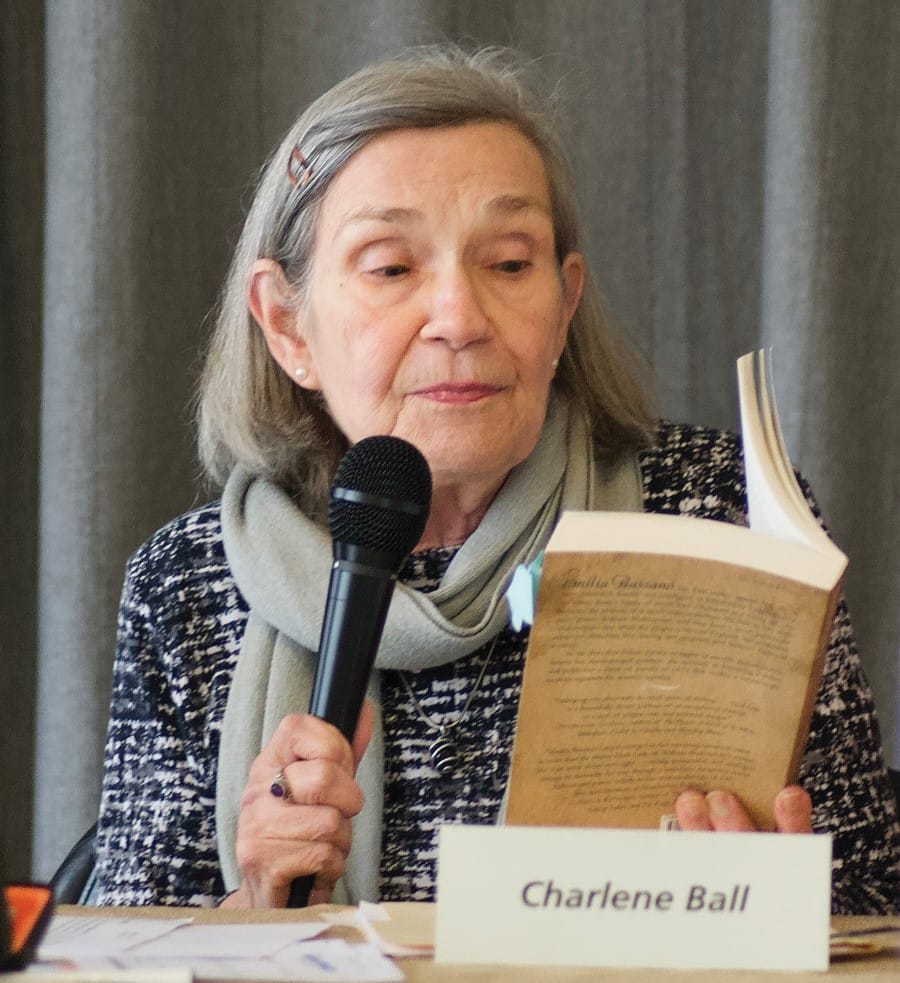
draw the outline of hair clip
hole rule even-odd
[[[299,187],[302,189],[308,183],[312,176],[312,166],[302,153],[298,145],[295,145],[292,150],[288,161],[287,174],[288,179],[292,187]]]

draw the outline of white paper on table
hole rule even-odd
[[[430,903],[407,903],[403,905],[403,924],[399,939],[393,925],[390,906],[361,901],[357,910],[357,922],[367,939],[386,955],[393,957],[427,957],[433,955],[435,928],[435,905]]]
[[[314,938],[329,929],[325,922],[269,922],[271,923],[186,925],[171,933],[134,946],[129,952],[140,958],[171,959],[211,958],[260,959],[270,957],[288,946]]]
[[[322,939],[303,943],[284,949],[275,956],[273,961],[286,969],[284,979],[310,981],[331,981],[339,983],[396,983],[405,979],[403,972],[374,945],[367,943],[350,943],[342,939]]]
[[[342,939],[314,939],[290,945],[268,958],[237,958],[193,957],[179,961],[179,967],[197,981],[218,980],[289,981],[293,983],[318,983],[325,980],[334,983],[396,983],[405,979],[403,973],[375,947],[366,943],[349,943]],[[79,968],[96,972],[119,967],[122,972],[137,970],[159,974],[159,979],[172,965],[172,959],[142,957],[136,954],[127,953],[107,960],[90,960]]]
[[[131,983],[129,973],[141,972],[162,983],[171,970],[181,974],[172,978],[172,983],[183,983],[187,980],[233,979],[274,980],[344,983],[393,983],[404,980],[404,974],[371,943],[351,944],[341,939],[315,939],[330,926],[325,921],[246,924],[194,925],[191,920],[75,916],[54,916],[39,952],[40,962],[64,962],[68,971],[82,973],[82,979],[102,981],[104,973],[112,983]],[[32,970],[49,976],[48,967],[36,965]]]
[[[128,951],[136,945],[160,938],[173,932],[181,926],[191,925],[192,919],[164,919],[76,916],[54,915],[38,948],[37,959],[42,962],[65,960],[78,961],[79,956],[92,955],[105,957]]]
[[[8,974],[0,973],[0,980],[4,983],[193,983],[194,977],[188,968],[141,970],[108,969],[104,970],[46,970],[30,967],[24,972],[12,973]]]
[[[32,966],[23,973],[0,973],[1,983],[194,983],[194,977],[189,969],[84,969],[36,969]]]

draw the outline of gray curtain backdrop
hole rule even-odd
[[[852,555],[848,592],[867,669],[875,687],[890,759],[900,764],[898,727],[900,354],[900,5],[892,0],[643,0],[46,0],[0,0],[0,182],[0,436],[4,461],[0,475],[0,716],[2,720],[0,877],[47,876],[96,814],[119,590],[126,556],[155,528],[202,497],[192,444],[190,403],[200,350],[255,169],[299,110],[319,92],[364,62],[407,43],[441,40],[514,45],[540,59],[548,77],[561,80],[561,97],[588,235],[587,250],[616,321],[655,365],[666,415],[714,425],[735,426],[734,358],[754,346],[775,345],[778,389],[790,451],[817,491],[836,539]]]

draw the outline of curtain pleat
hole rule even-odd
[[[30,830],[35,718],[37,604],[37,504],[40,402],[42,225],[44,190],[44,146],[43,11],[40,4],[0,5],[0,456],[0,513],[0,731],[0,880],[27,877],[31,855]]]
[[[891,2],[831,3],[807,0],[773,4],[769,65],[760,338],[775,349],[780,381],[779,404],[790,449],[814,485],[835,539],[850,555],[847,590],[861,653],[876,694],[888,761],[900,766],[900,468],[896,449],[900,444],[900,148],[900,6]]]
[[[3,27],[0,298],[0,436],[7,466],[0,476],[0,632],[4,705],[11,715],[2,746],[1,876],[47,876],[96,814],[119,592],[126,558],[156,527],[201,499],[189,408],[202,345],[256,168],[305,103],[361,64],[406,44],[444,40],[518,46],[556,84],[587,233],[585,248],[614,320],[656,367],[665,414],[711,425],[735,426],[734,357],[755,346],[775,345],[777,385],[792,457],[812,480],[838,542],[852,555],[848,592],[867,669],[874,683],[890,758],[900,764],[898,649],[900,634],[900,489],[894,449],[900,440],[900,258],[897,165],[900,136],[900,6],[889,0],[776,0],[770,1],[484,0],[116,0],[5,0],[0,6]]]

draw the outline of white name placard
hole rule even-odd
[[[444,825],[441,829],[437,889],[436,962],[682,968],[824,970],[828,968],[831,836],[751,833],[703,833],[624,830]]]

